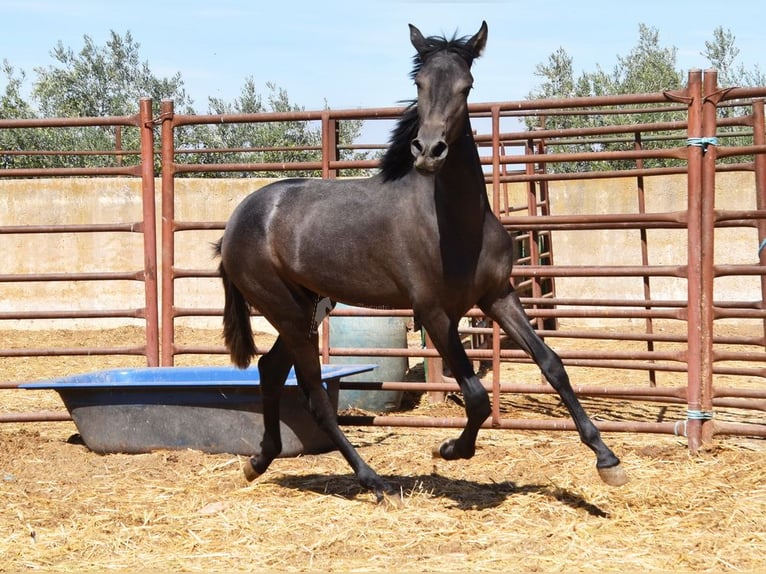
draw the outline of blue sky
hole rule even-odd
[[[231,100],[238,96],[246,77],[253,76],[259,87],[269,81],[286,90],[291,101],[308,109],[345,108],[392,106],[415,95],[409,76],[412,52],[407,24],[414,23],[424,34],[473,35],[483,19],[488,22],[489,32],[486,54],[474,64],[475,87],[470,100],[476,102],[523,99],[538,83],[534,67],[562,46],[573,59],[576,71],[593,71],[597,63],[610,72],[618,55],[625,55],[637,44],[639,22],[658,29],[662,46],[676,46],[679,67],[685,70],[709,65],[700,53],[718,25],[733,31],[742,64],[766,69],[763,26],[766,14],[766,2],[757,0],[728,5],[719,1],[634,0],[629,2],[605,1],[447,1],[363,0],[349,1],[169,0],[0,0],[0,57],[33,76],[33,68],[52,64],[51,50],[59,40],[76,51],[82,46],[84,34],[103,46],[111,29],[121,34],[130,31],[156,75],[171,75],[179,71],[198,112],[206,113],[208,95]]]

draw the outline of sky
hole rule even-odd
[[[308,110],[360,108],[393,106],[416,96],[409,74],[414,51],[410,43],[408,23],[414,24],[426,35],[473,35],[485,19],[489,29],[487,48],[473,68],[475,83],[470,102],[521,100],[540,83],[534,69],[561,47],[573,58],[575,73],[595,70],[598,64],[607,72],[638,43],[640,23],[658,29],[661,46],[676,46],[678,67],[683,70],[709,67],[701,53],[719,25],[735,34],[741,64],[766,70],[766,41],[763,34],[766,1],[748,0],[729,5],[716,0],[565,1],[557,0],[494,1],[320,0],[204,0],[0,0],[0,58],[34,79],[33,69],[55,64],[50,54],[58,41],[78,52],[86,34],[98,45],[104,45],[112,30],[123,35],[129,31],[155,76],[171,76],[179,71],[197,112],[207,113],[208,96],[234,101],[248,77],[253,77],[262,94],[269,93],[264,84],[270,81],[287,92],[290,101]],[[0,75],[0,91],[5,87],[5,77]]]

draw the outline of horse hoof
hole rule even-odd
[[[390,509],[398,509],[403,507],[403,502],[400,491],[385,491],[381,493],[376,493],[376,500],[377,504]]]
[[[437,459],[452,460],[454,457],[449,454],[454,450],[454,439],[446,439],[440,444],[432,449],[432,458]]]
[[[447,439],[438,446],[432,449],[432,457],[436,459],[438,458],[450,461],[462,459],[469,459],[474,456],[475,450],[472,448],[466,451],[464,450],[459,450],[460,446],[456,439]]]
[[[247,460],[243,467],[244,474],[247,481],[251,482],[257,479],[262,473],[257,472],[254,467],[251,460]]]
[[[604,468],[598,468],[597,470],[602,481],[611,486],[622,486],[628,482],[628,476],[621,464],[617,464],[616,466]]]

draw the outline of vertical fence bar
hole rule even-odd
[[[766,154],[756,154],[754,158],[756,199],[756,206],[759,211],[766,210]],[[753,145],[766,145],[766,121],[764,111],[764,98],[753,99],[752,110],[753,132]],[[766,265],[766,248],[760,249],[766,239],[766,220],[758,218],[757,223],[759,252],[758,250],[759,263],[761,266]],[[763,309],[766,304],[766,275],[760,275],[761,295],[760,307]],[[764,345],[766,345],[766,317],[763,321]]]
[[[492,175],[493,197],[493,208],[496,215],[500,216],[500,155],[501,151],[500,142],[500,111],[499,106],[492,106]],[[498,424],[501,417],[500,412],[500,380],[501,376],[500,361],[500,343],[501,333],[498,323],[492,320],[492,424]]]
[[[639,175],[636,182],[637,186],[637,201],[639,214],[644,215],[646,212],[646,194],[644,177]],[[641,249],[641,258],[643,266],[648,267],[649,263],[648,252],[648,236],[646,227],[641,227],[639,230]],[[651,277],[647,275],[643,277],[643,292],[645,300],[651,301]],[[634,137],[634,149],[638,151],[643,149],[641,132],[635,132]],[[645,318],[645,332],[649,335],[653,335],[653,321],[651,317]],[[656,370],[649,370],[649,383],[651,387],[656,387]],[[646,342],[647,351],[653,352],[655,348],[653,339],[649,337]],[[639,170],[644,168],[644,162],[642,158],[636,159],[636,166]],[[649,304],[646,309],[652,309]]]
[[[330,324],[329,315],[323,319],[322,324],[320,343],[321,360],[323,364],[330,364],[330,358],[329,350],[330,344]]]
[[[174,104],[172,100],[162,100],[161,105],[161,157],[162,171],[161,175],[162,187],[162,303],[161,326],[162,339],[161,344],[161,366],[174,366],[174,318],[175,313],[174,296],[174,195],[175,164],[174,159]]]
[[[157,249],[154,166],[154,125],[152,117],[152,100],[148,98],[142,98],[139,105],[141,169],[142,187],[143,225],[144,261],[146,350],[147,366],[154,367],[159,365],[159,329],[158,306]]]
[[[701,412],[701,367],[702,361],[701,322],[702,255],[701,246],[702,224],[701,216],[702,212],[701,174],[702,160],[702,147],[687,145],[687,234],[688,238],[687,277],[688,282],[687,289],[687,404],[688,412]],[[688,97],[688,140],[701,138],[702,134],[702,110],[701,93],[702,71],[697,69],[689,72],[686,93]],[[698,452],[701,442],[701,420],[688,417],[686,427],[689,451]]]
[[[118,167],[123,165],[123,157],[122,152],[124,151],[122,142],[123,126],[117,125],[115,128],[115,150],[117,153],[115,157],[115,163]],[[140,128],[142,131],[145,127],[142,122]],[[141,114],[141,111],[138,112]],[[143,100],[142,98],[140,102]],[[141,103],[139,107],[141,107]],[[153,137],[153,131],[152,134]]]
[[[333,179],[337,177],[337,170],[331,170],[329,166],[331,160],[339,157],[338,151],[337,120],[330,117],[329,111],[325,110],[322,115],[321,122],[322,166],[322,179]],[[329,352],[330,342],[330,324],[329,315],[323,319],[322,324],[320,343],[320,352],[322,362],[326,364],[330,362],[330,356]]]
[[[329,111],[325,111],[322,115],[321,126],[322,148],[322,179],[334,179],[338,177],[337,169],[330,169],[330,162],[334,161],[338,161],[339,157],[338,145],[339,139],[337,119],[331,117]]]
[[[440,356],[427,356],[424,360],[426,375],[426,382],[443,384],[445,382],[443,361]],[[446,397],[446,392],[442,391],[428,391],[428,398],[430,403],[436,403],[443,402]],[[425,348],[431,350],[435,348],[428,332],[423,328],[423,344]]]
[[[541,197],[544,183],[541,179],[537,183],[534,179],[530,179],[527,186],[527,212],[529,216],[536,216],[540,215],[538,208],[538,184],[540,187],[540,195]],[[539,234],[537,230],[532,229],[527,232],[528,236],[528,257],[530,266],[540,266]],[[545,280],[532,273],[530,277],[530,296],[537,299],[542,297],[541,281]],[[525,174],[531,176],[537,173],[537,163],[528,161],[525,165]],[[536,316],[532,319],[534,327],[539,330],[545,328],[545,320]],[[544,140],[539,140],[536,145],[538,156],[546,153]],[[535,155],[535,144],[533,140],[528,140],[530,153]],[[541,128],[545,128],[545,116],[540,119]],[[542,162],[540,170],[545,171],[547,164]],[[540,307],[536,303],[533,308]],[[544,379],[541,373],[541,381]]]
[[[700,307],[701,331],[700,402],[700,411],[693,414],[701,419],[700,438],[703,444],[712,438],[713,430],[712,412],[713,408],[713,370],[714,356],[713,343],[714,321],[714,292],[715,264],[714,249],[716,216],[715,211],[715,175],[717,155],[717,146],[712,144],[717,128],[717,104],[721,95],[717,87],[717,70],[707,69],[704,74],[703,83],[702,118],[702,167],[701,236],[702,274]]]
[[[501,165],[500,164],[501,149],[500,140],[500,110],[498,105],[491,108],[492,167],[492,207],[496,215],[500,216],[501,212],[500,191],[501,187],[500,178]]]

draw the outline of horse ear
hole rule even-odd
[[[469,45],[471,45],[475,53],[475,57],[479,57],[484,49],[486,45],[488,30],[486,22],[487,21],[483,21],[481,25],[480,29],[469,41]]]
[[[418,53],[421,55],[426,46],[426,41],[424,37],[418,28],[411,24],[409,24],[410,32],[410,40],[412,44]]]

